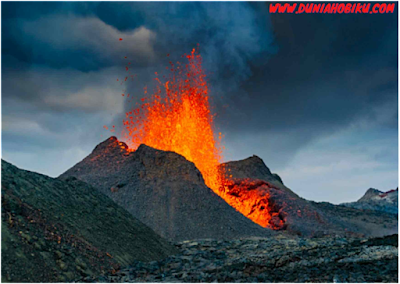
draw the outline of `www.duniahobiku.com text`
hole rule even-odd
[[[395,3],[341,3],[323,2],[321,3],[287,3],[283,4],[279,3],[273,4],[272,2],[269,6],[269,12],[273,14],[278,13],[285,13],[298,14],[309,13],[346,14],[352,13],[355,14],[377,14],[394,13],[395,7]]]

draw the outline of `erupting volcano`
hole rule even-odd
[[[142,98],[140,103],[133,110],[126,113],[126,118],[123,122],[122,140],[126,141],[131,151],[135,151],[141,143],[157,149],[176,152],[195,164],[201,173],[207,186],[233,207],[254,222],[262,226],[277,229],[276,225],[271,225],[270,221],[273,217],[268,204],[268,196],[253,188],[244,189],[244,184],[240,188],[247,191],[245,200],[238,194],[229,193],[233,190],[232,182],[226,174],[224,168],[219,166],[222,160],[221,133],[215,134],[214,115],[211,111],[208,87],[205,74],[202,67],[202,58],[194,48],[191,53],[182,57],[188,61],[184,65],[178,61],[175,65],[171,62],[169,79],[163,82],[158,78],[155,79],[157,83],[156,90],[150,97]]]

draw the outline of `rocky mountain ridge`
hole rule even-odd
[[[326,205],[308,201],[300,197],[288,188],[273,174],[259,157],[254,156],[244,160],[225,163],[221,165],[231,182],[220,194],[233,208],[206,186],[201,174],[194,164],[174,152],[166,152],[142,145],[134,152],[129,151],[125,143],[118,141],[116,137],[111,137],[98,145],[90,155],[60,176],[62,178],[75,177],[88,183],[107,195],[161,235],[171,240],[178,241],[191,239],[214,238],[218,239],[270,235],[276,232],[257,225],[237,211],[233,207],[246,206],[244,210],[254,221],[270,213],[271,217],[265,225],[292,234],[307,236],[342,235],[360,236],[365,235],[376,235],[381,227],[386,226],[385,231],[391,232],[397,229],[397,219],[384,215],[375,217],[373,212],[347,208],[343,206]]]

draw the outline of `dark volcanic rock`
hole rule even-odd
[[[203,177],[194,164],[174,152],[168,152],[154,149],[143,144],[134,152],[129,152],[126,145],[115,138],[111,137],[97,146],[89,156],[59,177],[64,178],[73,176],[90,184],[106,194],[123,207],[162,236],[174,240],[181,240],[205,238],[229,238],[251,236],[264,236],[272,234],[271,230],[260,227],[242,215],[229,205],[204,184]]]
[[[87,184],[74,178],[70,178],[64,181],[28,171],[21,170],[2,160],[2,244],[1,248],[2,256],[2,281],[9,282],[66,282],[86,276],[91,276],[116,270],[135,261],[142,261],[159,260],[177,252],[174,247],[106,196]]]
[[[237,161],[233,161],[226,163],[221,164],[220,168],[226,168],[226,172],[227,176],[232,175],[236,179],[245,179],[247,178],[263,180],[275,185],[281,188],[285,188],[285,190],[289,190],[283,185],[282,179],[276,174],[271,173],[270,169],[266,166],[262,159],[255,155],[246,159],[241,160]]]
[[[210,240],[188,241],[176,244],[182,254],[169,257],[161,261],[148,263],[137,262],[113,274],[109,274],[98,278],[87,278],[86,281],[121,282],[229,282],[321,282],[325,283],[330,282],[387,282],[398,283],[397,259],[398,255],[397,235],[390,236],[385,238],[365,239],[337,238],[318,238],[314,239],[294,238],[288,238],[281,235],[280,237],[246,239],[223,241]]]
[[[398,187],[396,190],[392,190],[385,192],[380,191],[376,189],[370,188],[357,202],[343,203],[342,205],[349,207],[360,209],[371,210],[389,213],[398,214]]]
[[[327,203],[318,203],[306,200],[298,196],[285,186],[281,182],[268,168],[259,157],[255,156],[243,160],[225,163],[221,165],[225,170],[228,179],[233,180],[235,185],[226,194],[231,194],[238,197],[241,200],[245,200],[249,190],[257,191],[260,196],[268,195],[268,200],[270,211],[274,217],[270,225],[282,224],[276,228],[281,228],[300,235],[307,236],[338,235],[355,235],[380,236],[397,232],[397,216],[382,213],[378,215],[375,211],[354,209]],[[378,196],[373,198],[393,200],[389,198],[396,193],[396,207],[397,205],[397,191],[395,192],[389,192],[386,196],[382,193],[376,194],[371,193],[366,195]],[[263,203],[255,206],[264,206]]]

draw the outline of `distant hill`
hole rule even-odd
[[[143,261],[160,260],[168,255],[177,253],[176,249],[152,230],[136,219],[124,209],[117,205],[112,200],[89,185],[74,178],[70,178],[63,181],[20,169],[2,160],[2,244],[1,249],[2,265],[1,269],[3,282],[66,282],[86,276],[96,275],[116,270],[121,266],[126,266],[137,260]]]
[[[274,233],[272,230],[261,227],[239,213],[205,185],[202,175],[193,163],[176,153],[158,150],[141,144],[135,152],[129,152],[126,144],[118,141],[116,137],[111,137],[96,146],[91,154],[60,176],[60,178],[75,177],[90,184],[108,196],[162,236],[174,241],[207,238],[228,239],[253,236],[269,236]]]
[[[394,214],[398,214],[398,188],[384,192],[373,188],[369,188],[366,192],[363,197],[360,198],[357,202],[343,203],[342,205],[349,207],[360,209],[364,209],[377,211],[389,213]]]

